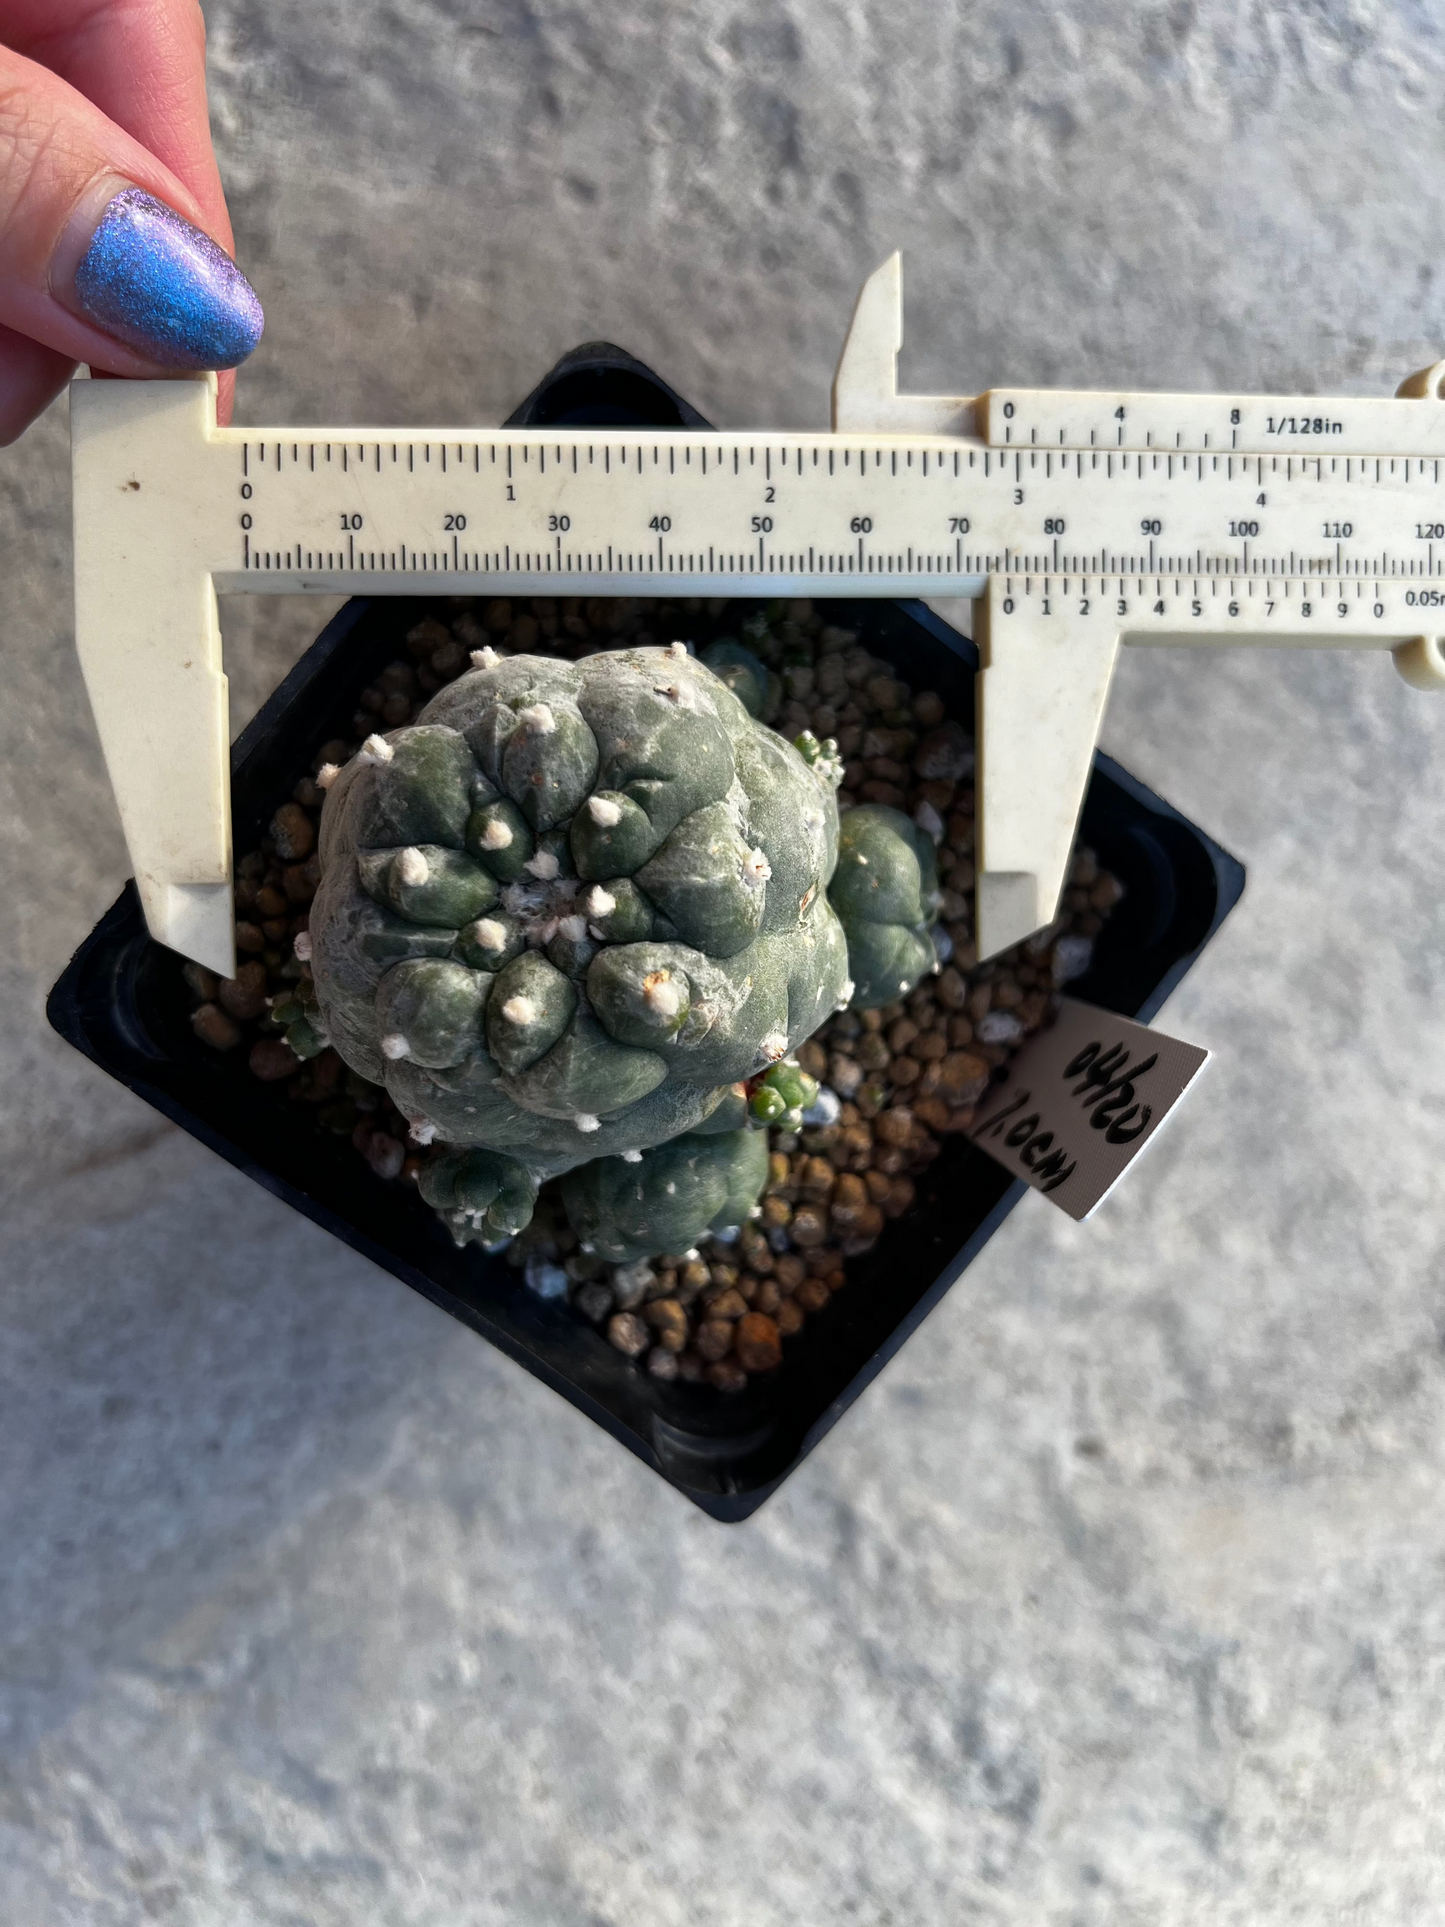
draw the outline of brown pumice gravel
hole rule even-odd
[[[649,1375],[733,1392],[782,1363],[786,1343],[848,1283],[847,1261],[867,1254],[916,1201],[916,1180],[938,1154],[942,1138],[967,1131],[994,1075],[1026,1038],[1048,1023],[1059,991],[1087,968],[1093,940],[1124,891],[1085,847],[1076,851],[1058,923],[980,967],[973,940],[974,814],[972,737],[933,691],[916,692],[808,601],[779,604],[764,653],[785,684],[778,729],[835,737],[846,763],[838,808],[875,800],[906,811],[936,838],[945,962],[905,1000],[881,1011],[839,1012],[797,1050],[798,1061],[836,1100],[836,1117],[772,1136],[769,1178],[756,1215],[731,1242],[712,1239],[702,1249],[615,1267],[579,1250],[552,1185],[543,1187],[532,1224],[508,1245],[507,1262],[562,1265],[574,1310]],[[406,634],[404,651],[360,693],[348,735],[330,739],[276,810],[266,839],[235,866],[237,976],[227,981],[187,964],[194,1034],[218,1053],[245,1045],[251,1074],[277,1088],[278,1101],[308,1106],[320,1130],[348,1137],[380,1181],[409,1183],[432,1150],[416,1145],[386,1092],[352,1073],[332,1048],[302,1062],[269,1014],[314,1000],[304,938],[320,871],[316,843],[325,782],[374,730],[400,728],[483,647],[577,658],[597,650],[686,636],[701,648],[716,635],[738,633],[739,609],[723,601],[540,598],[442,600]]]

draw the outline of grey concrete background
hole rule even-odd
[[[43,993],[127,870],[69,644],[64,404],[0,462],[3,851],[0,1358],[0,1917],[12,1927],[288,1927],[973,1922],[1063,1927],[1445,1920],[1441,1155],[1445,1100],[1439,826],[1445,819],[1445,715],[1374,660],[1131,657],[1108,713],[1106,744],[1247,860],[1249,894],[1164,1021],[1219,1054],[1168,1139],[1088,1228],[1029,1199],[883,1379],[752,1525],[714,1527],[530,1378],[191,1145],[68,1053],[42,1025]],[[997,380],[1382,392],[1445,346],[1437,251],[1445,215],[1441,12],[1430,4],[1173,0],[1161,5],[687,0],[211,0],[214,118],[243,260],[267,302],[268,336],[241,382],[241,418],[392,422],[498,418],[567,345],[606,334],[652,361],[720,423],[818,424],[855,285],[894,244],[907,253],[909,382],[961,388]],[[227,610],[238,725],[325,614],[316,603]]]

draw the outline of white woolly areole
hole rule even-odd
[[[787,1050],[787,1038],[783,1033],[774,1032],[764,1036],[759,1045],[759,1057],[769,1063],[775,1063],[785,1055]]]
[[[506,822],[499,818],[492,818],[487,824],[480,838],[481,847],[488,850],[501,850],[509,847],[514,840],[514,832]]]
[[[593,886],[585,901],[586,915],[598,919],[604,919],[616,909],[616,898],[598,884]]]
[[[407,1039],[401,1033],[389,1033],[381,1038],[380,1047],[384,1056],[391,1061],[397,1061],[409,1056],[411,1047]]]
[[[645,981],[644,997],[649,1007],[661,1016],[670,1017],[676,1014],[681,1005],[681,994],[677,985],[671,978],[660,975]]]
[[[481,948],[491,951],[499,951],[505,948],[508,934],[505,926],[495,919],[480,919],[473,925],[473,936],[475,941]]]
[[[642,1151],[635,1149],[623,1151],[621,1154],[622,1160],[631,1164],[642,1162]]]
[[[301,931],[294,937],[293,950],[296,959],[301,962],[310,961],[313,953],[312,939],[308,931]]]
[[[388,765],[393,761],[395,752],[392,746],[380,735],[374,734],[368,736],[362,746],[361,754],[364,760],[379,765]]]
[[[333,763],[328,762],[322,764],[316,775],[315,780],[317,786],[323,790],[329,790],[340,774],[339,766]]]
[[[427,859],[419,849],[413,846],[402,849],[395,860],[398,880],[406,886],[419,886],[427,883],[430,873]]]
[[[575,897],[579,886],[575,879],[539,879],[534,876],[524,876],[505,887],[502,893],[502,907],[520,922],[526,941],[534,947],[546,945],[556,934],[562,920],[575,914]]]
[[[538,850],[527,862],[524,867],[534,876],[543,881],[552,881],[558,877],[560,866],[558,857],[550,851]]]
[[[596,1132],[600,1127],[600,1119],[595,1114],[579,1113],[573,1118],[574,1126],[579,1132],[586,1133]]]
[[[429,1146],[437,1137],[437,1127],[431,1120],[424,1118],[410,1118],[408,1122],[408,1134],[413,1141],[422,1147]]]
[[[515,994],[502,1005],[502,1015],[510,1023],[523,1027],[534,1022],[538,1013],[534,1001],[523,994]]]
[[[690,652],[687,644],[680,640],[674,640],[667,645],[666,653],[671,659],[684,660],[689,656]]]
[[[771,866],[762,849],[755,848],[749,851],[742,864],[742,881],[751,888],[761,888],[772,876]]]
[[[496,667],[500,659],[496,651],[489,644],[481,648],[470,652],[470,659],[473,667],[479,670],[486,670]]]
[[[838,1001],[834,1005],[834,1011],[842,1011],[848,1008],[856,989],[855,982],[851,978],[844,981]]]
[[[622,813],[620,805],[611,799],[595,795],[588,799],[587,809],[592,819],[600,828],[613,828],[620,820]]]
[[[587,935],[587,919],[583,916],[574,914],[562,917],[558,922],[558,934],[573,942],[581,942]]]
[[[654,684],[654,692],[683,709],[692,712],[698,711],[698,704],[696,695],[690,684],[666,683]]]
[[[539,703],[523,709],[518,713],[518,721],[521,727],[532,733],[543,735],[554,733],[557,726],[555,717],[550,707],[544,703]]]

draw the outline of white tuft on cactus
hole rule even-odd
[[[834,1006],[835,1011],[842,1011],[848,1008],[856,989],[854,981],[850,978],[845,980],[838,1000]]]
[[[379,765],[388,765],[393,761],[395,753],[392,746],[381,735],[373,734],[368,736],[362,746],[361,755],[364,761]]]
[[[581,942],[587,937],[587,919],[580,915],[569,915],[561,918],[558,922],[557,929],[559,934],[570,942]]]
[[[690,683],[660,683],[654,685],[654,693],[663,697],[682,709],[696,713],[698,708],[696,692]]]
[[[552,851],[538,850],[526,863],[525,868],[541,881],[552,881],[558,877],[560,866],[559,859]]]
[[[778,1031],[764,1035],[759,1046],[759,1060],[770,1064],[778,1062],[787,1052],[788,1042],[786,1035]]]
[[[480,839],[481,848],[494,851],[508,848],[514,840],[514,832],[509,825],[497,816],[488,821]]]
[[[402,849],[396,859],[396,872],[400,883],[409,886],[419,886],[426,883],[430,874],[428,862],[421,850],[413,846]]]
[[[642,1151],[635,1149],[622,1151],[621,1156],[623,1161],[629,1163],[642,1163]]]
[[[487,670],[496,667],[500,659],[495,649],[490,645],[486,645],[470,652],[470,660],[473,667],[479,670]]]
[[[674,640],[667,645],[666,654],[673,659],[685,660],[691,653],[686,643],[680,640]]]
[[[622,812],[619,804],[610,799],[595,794],[588,799],[587,806],[588,812],[594,822],[601,828],[613,828],[620,822]]]
[[[557,725],[553,710],[545,703],[539,703],[522,709],[518,714],[519,725],[533,734],[547,735],[555,732]]]
[[[515,994],[502,1005],[502,1014],[507,1021],[520,1027],[524,1027],[534,1022],[538,1014],[536,1006],[532,999],[523,994]]]
[[[585,1134],[595,1132],[600,1129],[600,1118],[594,1114],[580,1113],[574,1117],[573,1121],[577,1130]]]
[[[771,866],[762,849],[755,848],[749,851],[742,864],[742,878],[745,884],[754,889],[762,887],[772,876]]]
[[[391,1061],[398,1061],[408,1056],[411,1048],[407,1039],[400,1033],[393,1032],[385,1035],[380,1039],[380,1047],[384,1056]]]
[[[322,764],[315,777],[316,785],[323,790],[328,790],[333,785],[340,773],[340,767],[333,763],[327,762]]]
[[[644,979],[644,996],[648,1006],[662,1017],[667,1018],[674,1016],[680,1007],[681,997],[678,987],[666,972],[654,972]]]
[[[308,962],[312,955],[312,940],[308,931],[303,931],[296,934],[293,944],[293,952],[298,962]]]
[[[429,1146],[435,1141],[437,1134],[437,1126],[431,1121],[424,1118],[413,1118],[408,1120],[408,1133],[411,1139],[420,1146],[425,1147]]]
[[[472,935],[478,946],[488,951],[500,951],[506,946],[508,933],[504,925],[495,919],[485,918],[477,921],[473,926]]]
[[[586,896],[585,907],[588,916],[597,919],[604,919],[616,909],[616,898],[597,883]]]

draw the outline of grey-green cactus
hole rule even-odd
[[[565,1176],[562,1186],[563,1203],[573,1229],[586,1246],[608,1261],[623,1262],[655,1254],[685,1252],[710,1232],[739,1225],[750,1212],[768,1175],[768,1139],[765,1131],[744,1129],[718,1134],[689,1133],[650,1150],[592,1160]]]
[[[931,930],[939,900],[932,839],[901,812],[886,806],[868,804],[846,811],[840,825],[838,861],[827,891],[846,932],[854,1008],[872,1008],[887,1004],[910,992],[937,961]]]
[[[458,1243],[478,1242],[489,1244],[501,1241],[527,1226],[536,1201],[537,1186],[529,1169],[516,1158],[486,1150],[474,1149],[452,1153],[432,1160],[423,1169],[418,1184],[424,1198],[442,1214]]]
[[[781,697],[781,682],[747,646],[724,636],[702,650],[701,659],[734,693],[754,717],[762,717],[771,709],[776,709]]]
[[[525,656],[488,660],[435,697],[416,724],[370,740],[331,784],[320,829],[322,881],[310,914],[311,963],[320,1007],[307,1019],[361,1075],[385,1085],[420,1137],[506,1155],[534,1184],[597,1157],[654,1146],[704,1123],[733,1085],[779,1061],[837,1006],[847,984],[847,944],[824,887],[834,867],[839,827],[831,776],[754,719],[729,687],[677,646],[598,654],[579,663]],[[486,1181],[443,1209],[474,1218],[477,1236],[495,1232],[497,1204],[472,1202],[496,1173],[486,1164]],[[519,1181],[512,1174],[496,1191],[513,1217]]]

